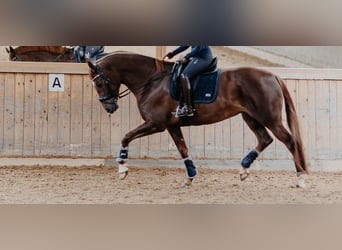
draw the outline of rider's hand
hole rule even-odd
[[[168,59],[172,59],[174,56],[170,51],[166,56]]]
[[[184,57],[180,59],[180,61],[182,64],[186,64],[188,62],[188,58]]]

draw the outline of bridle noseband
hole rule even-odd
[[[15,53],[11,59],[11,61],[18,61],[22,61],[20,57],[16,54]],[[19,59],[20,60],[18,60],[18,59]]]

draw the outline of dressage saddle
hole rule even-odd
[[[191,88],[192,102],[195,103],[211,103],[216,99],[218,91],[219,78],[221,70],[217,68],[217,57],[215,57],[206,69],[206,70],[196,77],[190,80],[191,84]],[[179,62],[175,62],[172,72],[170,86],[170,94],[173,99],[179,100],[182,93],[181,89],[178,83],[179,82],[179,78],[185,66]]]

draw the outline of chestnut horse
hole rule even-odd
[[[255,148],[248,153],[241,161],[242,168],[239,179],[244,180],[249,174],[248,170],[252,163],[267,146],[271,144],[273,140],[268,131],[272,132],[287,148],[293,156],[298,179],[298,187],[305,187],[304,178],[307,173],[307,167],[303,149],[298,120],[293,102],[284,81],[274,74],[259,69],[247,67],[222,71],[219,78],[219,84],[218,95],[215,101],[209,104],[195,104],[196,114],[191,117],[175,117],[173,114],[178,104],[170,95],[170,82],[173,63],[163,61],[147,56],[125,52],[114,52],[94,63],[88,61],[89,75],[99,96],[99,100],[107,112],[114,113],[118,108],[117,100],[121,97],[119,91],[121,83],[125,86],[135,95],[139,111],[144,121],[141,125],[129,132],[123,137],[119,154],[117,159],[120,179],[124,179],[128,172],[127,164],[128,158],[128,147],[130,142],[138,138],[167,130],[171,136],[185,164],[187,176],[187,185],[189,185],[197,174],[197,170],[190,156],[181,130],[181,126],[193,126],[216,123],[240,114],[249,127],[255,134],[258,142]],[[282,125],[282,113],[283,101],[285,106],[287,121],[290,132]]]
[[[6,50],[9,55],[9,61],[33,61],[54,62],[75,62],[74,52],[73,48],[69,48],[61,46],[20,46],[14,49],[11,45],[8,49],[7,47]]]

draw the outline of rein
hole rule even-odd
[[[167,76],[167,75],[171,75],[171,73],[165,71],[163,72],[156,72],[158,73],[153,75],[142,85],[145,86],[146,86],[146,85],[158,80],[160,80]]]
[[[143,89],[144,88],[149,84],[153,83],[154,82],[162,79],[168,75],[170,75],[172,74],[166,71],[162,71],[164,72],[157,71],[156,73],[152,74],[152,76],[147,79],[141,86],[139,89]]]
[[[167,76],[167,75],[171,75],[171,73],[167,72],[164,67],[163,61],[161,61],[157,59],[155,59],[156,71],[153,75],[142,84],[142,87],[144,87],[149,84],[155,81],[160,80]]]
[[[120,99],[130,94],[131,93],[129,89],[128,88],[124,90],[125,91],[120,92],[118,98]]]

